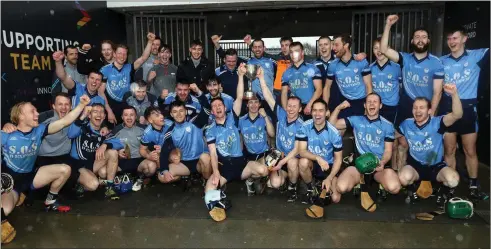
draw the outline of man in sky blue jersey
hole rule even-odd
[[[114,54],[114,62],[104,66],[99,70],[103,75],[103,83],[99,90],[99,94],[105,99],[106,103],[105,107],[108,114],[108,122],[115,124],[121,121],[122,108],[126,105],[123,99],[124,94],[130,90],[130,85],[134,80],[135,72],[143,65],[150,55],[152,48],[152,44],[155,39],[155,34],[149,32],[147,35],[148,42],[141,56],[132,63],[127,63],[128,46],[124,45],[117,45]]]
[[[68,76],[63,66],[62,62],[64,55],[62,51],[55,51],[52,56],[55,61],[56,69],[55,69],[57,76],[60,80],[64,87],[68,90],[68,94],[72,96],[72,107],[75,107],[78,103],[79,100],[82,95],[88,95],[91,99],[91,104],[96,103],[100,103],[105,105],[105,100],[98,92],[101,86],[102,75],[100,72],[94,71],[90,72],[87,78],[87,82],[76,82],[75,80]]]
[[[273,58],[264,57],[265,49],[264,41],[261,39],[254,39],[252,43],[252,51],[254,56],[248,60],[247,64],[258,65],[263,69],[264,73],[264,77],[267,85],[271,92],[273,91],[274,80],[276,73],[276,62]],[[262,91],[260,85],[259,79],[256,78],[252,83],[252,91],[256,94],[258,94],[261,99],[264,99]]]
[[[208,152],[207,147],[204,141],[202,127],[206,125],[208,120],[208,115],[202,110],[194,122],[186,121],[187,112],[184,101],[176,100],[170,104],[170,114],[174,122],[168,129],[164,137],[165,140],[161,149],[160,158],[166,158],[170,160],[160,160],[160,166],[158,178],[162,183],[168,183],[176,181],[183,177],[186,188],[189,182],[188,175],[195,174],[201,174],[205,180],[209,179],[211,173],[210,156]],[[194,82],[189,88],[198,95],[203,108],[208,105],[208,99],[200,89]],[[177,159],[171,152],[175,149],[179,149],[180,155]]]
[[[431,101],[431,106],[430,115],[434,115],[438,107],[442,94],[443,79],[444,77],[442,62],[436,57],[428,52],[430,42],[429,33],[426,29],[421,27],[414,30],[412,34],[411,45],[413,53],[398,52],[388,47],[389,36],[391,27],[398,21],[398,15],[388,15],[385,27],[382,37],[380,47],[381,52],[390,60],[400,65],[402,69],[402,74],[403,86],[400,101],[403,105],[398,105],[398,111],[395,124],[396,128],[403,120],[412,117],[411,105],[416,97],[425,97]],[[397,157],[397,168],[401,168],[405,164],[408,146],[404,138],[399,139]]]
[[[145,110],[144,114],[145,118],[149,124],[145,130],[141,139],[141,143],[139,151],[142,157],[145,158],[140,165],[147,170],[147,181],[144,183],[148,183],[151,178],[148,178],[149,176],[154,174],[160,166],[160,156],[161,148],[165,140],[165,136],[168,129],[172,126],[173,122],[169,120],[164,118],[159,108],[154,106],[151,106]]]
[[[287,105],[288,91],[290,91],[292,95],[299,97],[302,101],[303,108],[303,112],[306,116],[310,116],[311,113],[312,103],[322,96],[322,76],[320,70],[315,65],[304,62],[304,49],[302,43],[298,42],[293,42],[290,46],[290,53],[293,64],[282,74],[282,83],[281,104],[284,109]]]
[[[226,206],[224,193],[218,189],[228,182],[234,180],[242,180],[250,178],[258,178],[267,176],[269,172],[266,166],[254,161],[246,162],[242,152],[240,134],[238,127],[239,126],[238,115],[241,109],[244,89],[243,82],[239,81],[237,89],[237,98],[234,103],[232,111],[227,113],[223,100],[220,98],[216,98],[211,101],[211,107],[212,113],[215,117],[214,122],[208,126],[205,131],[205,136],[210,153],[213,172],[211,176],[208,180],[205,187],[205,202],[210,212],[210,216],[216,221],[220,221],[226,218],[225,211]],[[244,74],[245,66],[241,64],[242,70],[241,74]]]
[[[355,115],[364,115],[364,101],[366,95],[372,92],[371,74],[368,61],[364,59],[360,61],[355,60],[350,50],[352,43],[351,37],[346,34],[342,34],[335,37],[333,46],[336,58],[328,67],[326,84],[323,91],[323,98],[326,103],[329,103],[329,91],[334,80],[337,83],[343,99],[347,99],[351,104],[350,108],[345,109],[340,113],[340,117],[342,118]]]
[[[273,94],[269,89],[266,82],[261,68],[258,73],[258,77],[260,81],[260,85],[264,94],[265,101],[274,112],[273,119],[273,123],[276,124],[275,141],[276,149],[283,153],[284,158],[279,161],[276,166],[271,169],[272,173],[282,170],[283,166],[287,164],[287,171],[289,183],[287,188],[288,192],[288,197],[287,202],[294,202],[297,198],[297,182],[299,175],[298,164],[299,160],[298,156],[297,141],[295,141],[295,136],[301,128],[303,124],[303,120],[300,116],[302,109],[301,100],[295,96],[289,96],[287,100],[287,106],[284,110],[279,103],[277,103]]]
[[[360,116],[353,116],[342,119],[337,118],[339,112],[343,109],[349,107],[349,102],[345,101],[336,108],[331,114],[329,121],[331,124],[335,125],[337,129],[349,129],[353,130],[357,157],[369,152],[375,154],[380,161],[375,173],[373,176],[376,181],[382,185],[383,189],[379,189],[378,194],[382,201],[386,196],[385,190],[393,194],[397,194],[401,186],[397,174],[391,167],[390,163],[393,148],[392,144],[395,138],[395,132],[393,124],[378,113],[383,108],[382,99],[377,93],[370,93],[366,98],[365,108],[366,110],[366,115]],[[360,174],[354,166],[348,166],[340,175],[337,182],[337,189],[339,193],[343,194],[349,191],[360,182]],[[364,183],[362,191],[367,193],[368,185]],[[370,206],[367,211],[371,211]]]
[[[447,44],[451,53],[440,58],[443,64],[445,73],[444,84],[455,84],[461,100],[463,108],[463,117],[449,127],[445,135],[445,160],[451,168],[456,169],[456,161],[455,157],[457,142],[457,135],[461,136],[463,148],[466,160],[467,171],[470,179],[470,197],[475,200],[485,199],[489,198],[488,195],[479,191],[478,176],[478,160],[476,150],[476,145],[478,128],[477,117],[477,94],[480,72],[484,61],[489,59],[489,48],[470,50],[465,48],[465,44],[467,40],[467,33],[461,28],[457,28],[447,33]],[[440,116],[451,112],[451,97],[447,94],[443,94],[440,104]]]
[[[448,167],[444,159],[444,152],[443,137],[446,129],[462,117],[463,113],[462,106],[455,84],[446,84],[443,91],[452,96],[452,112],[442,116],[431,116],[431,102],[424,97],[417,97],[413,104],[413,118],[406,119],[397,128],[400,134],[405,137],[409,146],[408,165],[404,166],[399,172],[399,178],[402,185],[408,188],[408,197],[413,201],[417,200],[418,198],[415,192],[415,182],[424,181],[438,182],[443,184],[438,193],[437,204],[439,207],[443,207],[447,199],[452,197],[455,188],[459,182],[459,175],[455,169]]]
[[[70,176],[71,171],[70,166],[63,164],[46,165],[35,169],[35,162],[42,140],[46,135],[55,133],[70,125],[80,114],[83,110],[85,106],[89,104],[90,100],[89,96],[82,96],[79,105],[61,119],[48,124],[38,124],[38,118],[39,114],[31,103],[27,102],[21,102],[15,105],[11,111],[11,120],[18,128],[12,133],[1,132],[2,142],[2,173],[7,173],[11,175],[14,181],[14,191],[2,195],[2,206],[1,210],[2,216],[2,222],[10,214],[18,202],[21,193],[31,193],[35,190],[50,184],[49,192],[44,204],[46,211],[51,211],[66,212],[70,210],[69,206],[61,205],[57,200],[59,192]]]
[[[274,137],[275,133],[273,124],[263,108],[261,108],[261,104],[256,95],[251,99],[247,100],[247,105],[248,113],[241,117],[240,116],[238,127],[242,137],[246,153],[246,160],[258,162],[263,166],[266,167],[265,159],[270,149],[268,142],[270,137]],[[286,172],[280,171],[271,171],[269,174],[269,181],[266,177],[257,179],[255,180],[251,177],[247,179],[246,183],[248,195],[261,194],[266,186],[278,189],[284,184],[286,177]],[[239,85],[244,83],[240,76],[243,76],[246,72],[245,64],[241,64],[238,71],[239,75]],[[263,77],[261,73],[264,73],[260,70],[259,74]],[[254,189],[254,184],[256,185]]]
[[[315,180],[322,181],[322,189],[325,188],[333,203],[337,203],[340,199],[340,195],[337,191],[337,176],[341,167],[342,157],[342,138],[338,130],[326,120],[327,110],[327,103],[321,99],[317,99],[312,106],[312,119],[305,122],[296,135],[297,146],[296,150],[300,156],[299,165],[299,170],[300,176],[307,185],[307,194],[302,202],[306,204],[312,204],[319,193]]]
[[[102,124],[105,118],[105,110],[104,105],[96,103],[90,106],[85,109],[83,114],[71,125],[68,131],[68,136],[72,141],[72,147],[70,152],[72,172],[71,179],[77,179],[80,184],[77,188],[78,197],[82,197],[85,190],[93,191],[97,190],[99,183],[97,176],[107,181],[105,196],[113,200],[120,199],[114,188],[114,180],[118,167],[118,151],[124,147],[119,139],[111,138],[107,138],[100,133]]]

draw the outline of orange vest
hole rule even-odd
[[[291,63],[291,61],[289,60],[279,59],[281,60],[277,60],[277,69],[274,84],[274,89],[277,90],[281,90],[282,86],[282,76],[285,71],[290,67]]]

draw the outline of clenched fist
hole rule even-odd
[[[64,57],[64,53],[61,51],[57,51],[55,52],[54,52],[52,56],[55,61],[55,62],[62,61]]]

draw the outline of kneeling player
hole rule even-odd
[[[408,197],[413,201],[417,199],[414,183],[417,181],[430,181],[443,183],[443,187],[438,194],[437,203],[438,207],[443,207],[447,199],[453,195],[454,188],[459,184],[459,176],[457,171],[447,165],[443,160],[444,153],[443,138],[446,128],[450,126],[463,116],[463,111],[460,99],[456,89],[455,85],[445,84],[443,90],[452,97],[452,112],[442,116],[431,117],[431,104],[429,100],[425,98],[419,97],[415,99],[412,110],[414,118],[409,118],[402,122],[398,129],[399,133],[405,137],[409,145],[408,164],[399,171],[399,177],[400,181],[403,186],[408,186]]]
[[[191,122],[187,121],[187,112],[185,103],[179,100],[172,101],[169,110],[174,122],[165,134],[165,140],[161,149],[160,159],[159,180],[163,183],[167,183],[179,180],[182,177],[198,173],[202,175],[204,179],[208,179],[211,175],[210,158],[209,154],[205,152],[205,145],[201,129]],[[180,158],[175,159],[169,158],[173,161],[169,164],[168,159],[174,147],[180,150]]]
[[[211,100],[211,107],[212,113],[215,117],[214,122],[205,130],[205,135],[210,153],[213,172],[212,176],[208,180],[205,187],[205,202],[210,212],[210,216],[216,221],[220,221],[226,218],[225,211],[226,205],[224,201],[225,196],[223,191],[216,189],[233,180],[242,180],[250,178],[258,178],[267,176],[269,172],[265,166],[253,161],[246,163],[242,153],[240,137],[238,126],[238,115],[241,109],[242,101],[241,101],[244,88],[243,84],[238,84],[237,93],[237,98],[234,103],[232,112],[226,113],[226,108],[222,99],[218,98]]]
[[[352,129],[355,139],[356,155],[360,156],[366,153],[373,153],[380,160],[374,176],[375,180],[382,185],[383,189],[388,191],[392,194],[397,194],[401,186],[396,172],[391,167],[390,161],[392,154],[392,144],[394,140],[394,129],[393,124],[380,115],[379,112],[382,107],[381,99],[379,95],[375,93],[371,93],[366,97],[365,108],[366,115],[360,116],[353,116],[342,119],[337,119],[339,112],[344,109],[350,106],[349,102],[345,101],[334,110],[329,120],[338,129]],[[340,175],[337,182],[337,189],[342,194],[348,192],[356,185],[360,182],[360,172],[353,166],[348,166]],[[368,211],[375,211],[376,205],[372,209],[373,202],[370,197],[369,202],[364,207]],[[367,192],[368,184],[362,184],[362,192]],[[385,198],[385,191],[379,190],[380,197]]]
[[[313,176],[322,181],[322,188],[325,188],[330,195],[331,200],[335,203],[339,202],[340,196],[335,186],[337,181],[336,176],[341,166],[342,158],[342,138],[339,133],[339,131],[326,120],[327,105],[323,99],[315,100],[312,106],[312,113],[313,119],[306,121],[302,127],[297,133],[296,138],[298,142],[298,150],[300,155],[299,166],[300,176],[307,185],[307,193],[302,203],[312,204],[319,193],[314,181]]]
[[[77,193],[80,198],[83,194],[84,190],[94,191],[98,188],[99,184],[98,176],[103,179],[107,179],[107,183],[105,196],[113,200],[120,199],[114,188],[114,180],[118,167],[118,150],[124,148],[119,139],[112,138],[108,139],[100,134],[102,123],[105,118],[105,107],[101,104],[94,104],[91,106],[87,107],[83,114],[71,125],[67,135],[72,141],[72,148],[70,154],[73,160],[72,167],[72,177],[77,180],[82,185],[77,188]],[[88,117],[88,122],[85,118]]]

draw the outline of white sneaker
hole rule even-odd
[[[132,188],[132,190],[136,192],[136,191],[140,191],[142,187],[143,183],[143,180],[141,179],[137,179],[133,185]]]

